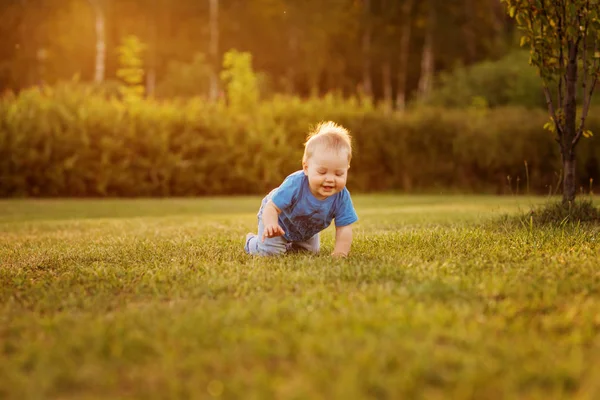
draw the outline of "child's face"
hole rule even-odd
[[[323,146],[316,148],[312,156],[303,163],[303,170],[308,179],[311,192],[317,199],[323,200],[341,191],[346,184],[349,166],[347,150],[337,151],[329,150]]]

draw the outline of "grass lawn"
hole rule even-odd
[[[380,195],[353,197],[359,215],[351,257],[343,260],[331,259],[334,229],[329,228],[322,237],[322,255],[295,254],[277,258],[253,258],[242,253],[243,237],[255,228],[259,197],[143,200],[0,200],[0,399],[97,398],[353,399],[357,398],[600,399],[600,227],[567,226],[560,228],[514,227],[492,222],[503,213],[527,210],[531,204],[545,201],[541,198],[465,196],[434,197]]]

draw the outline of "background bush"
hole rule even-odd
[[[298,98],[278,97],[251,105],[210,104],[199,99],[165,102],[147,100],[126,104],[92,88],[72,83],[51,88],[31,89],[0,100],[0,196],[178,196],[264,193],[279,184],[285,176],[301,167],[302,147],[307,131],[319,121],[333,120],[349,128],[354,136],[356,148],[348,184],[351,190],[359,192],[379,191],[433,192],[446,191],[508,193],[526,190],[525,159],[528,163],[530,192],[546,193],[557,185],[561,159],[553,135],[541,128],[548,118],[544,110],[514,107],[455,109],[419,108],[402,115],[390,114],[354,99],[345,100],[333,96],[302,101]],[[579,149],[578,174],[581,186],[588,190],[590,177],[599,182],[600,148],[596,137],[584,140]],[[591,110],[588,125],[593,132],[600,132],[599,112]]]
[[[476,63],[469,66],[458,65],[452,70],[448,72],[443,72],[438,76],[435,88],[425,103],[430,106],[435,106],[453,108],[463,108],[482,104],[489,107],[517,106],[546,109],[547,105],[543,93],[541,80],[535,67],[528,66],[530,54],[528,50],[514,50],[498,60],[488,60]],[[592,104],[600,104],[599,96],[595,96]],[[581,91],[581,86],[579,82],[577,90]],[[556,97],[555,92],[551,96]],[[578,93],[581,99],[582,93]]]
[[[431,105],[450,107],[466,107],[478,101],[482,101],[491,107],[511,105],[518,105],[531,108],[535,107],[542,108],[546,106],[540,79],[534,67],[527,67],[530,52],[522,50],[518,50],[510,53],[498,60],[490,60],[477,63],[467,67],[459,65],[449,72],[441,73],[435,89],[427,102]]]

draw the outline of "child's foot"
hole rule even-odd
[[[249,244],[250,240],[251,239],[256,236],[255,234],[250,232],[251,233],[247,233],[245,242],[244,249],[247,254],[250,254],[249,248]]]

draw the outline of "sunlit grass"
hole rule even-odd
[[[0,398],[295,398],[595,398],[600,395],[600,370],[594,366],[600,358],[600,228],[592,226],[533,227],[494,223],[502,214],[525,211],[546,199],[514,197],[406,196],[354,196],[360,220],[356,227],[352,254],[347,260],[333,260],[327,255],[333,248],[333,229],[323,234],[323,254],[316,256],[298,254],[277,258],[252,258],[242,253],[244,233],[255,229],[259,198],[100,200],[0,200]]]

